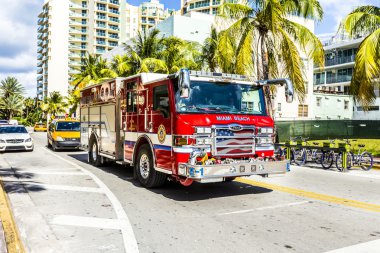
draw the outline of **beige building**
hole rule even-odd
[[[130,4],[126,3],[126,7],[125,11],[126,15],[126,39],[132,38],[136,36],[138,32],[139,28],[139,15],[140,13],[139,8],[138,6],[134,6]]]
[[[119,41],[125,41],[127,33],[121,32],[126,30],[125,14],[125,1],[121,0],[82,0],[45,0],[41,12],[38,17],[38,44],[37,94],[39,99],[46,98],[50,92],[57,91],[63,95],[67,95],[70,82],[73,74],[78,73],[81,65],[81,60],[87,53],[100,55],[118,46]]]

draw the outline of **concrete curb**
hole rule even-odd
[[[18,232],[17,227],[12,214],[10,206],[8,197],[4,189],[3,183],[0,176],[0,217],[2,225],[0,229],[4,235],[6,248],[5,252],[12,253],[25,253],[25,251]],[[0,252],[3,252],[2,248],[0,248]]]

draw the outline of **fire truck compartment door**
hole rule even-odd
[[[110,155],[114,156],[116,153],[116,143],[115,114],[116,116],[115,107],[116,109],[115,104],[111,104],[107,105],[100,106],[100,152],[109,154]]]

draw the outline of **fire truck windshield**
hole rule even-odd
[[[190,93],[188,98],[181,98],[178,90],[176,93],[176,108],[178,113],[211,113],[216,114],[220,113],[266,115],[264,95],[262,87],[252,86],[253,85],[219,82],[196,81],[192,80],[190,84]]]

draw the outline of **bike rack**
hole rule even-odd
[[[323,142],[322,148],[321,146],[309,145],[305,145],[308,143],[304,141],[287,141],[283,144],[277,143],[274,145],[277,147],[286,147],[287,149],[286,155],[286,159],[289,160],[291,159],[291,148],[298,148],[315,149],[327,152],[334,151],[343,153],[342,154],[342,162],[343,172],[347,172],[347,156],[351,149],[350,145],[349,145],[345,143],[339,143],[335,144],[330,142]]]

